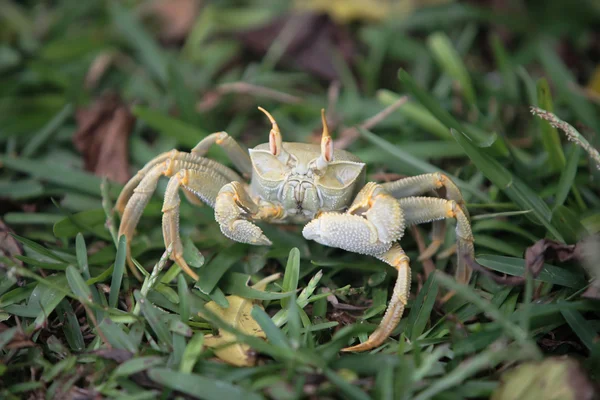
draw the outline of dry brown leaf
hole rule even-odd
[[[22,262],[14,257],[16,255],[23,255],[23,249],[21,244],[11,235],[12,231],[3,221],[4,220],[0,219],[0,256],[3,256],[12,260],[19,265],[22,266]],[[1,261],[0,262],[0,267],[7,267]]]
[[[251,316],[251,312],[255,303],[252,300],[233,295],[227,296],[229,308],[222,308],[213,301],[206,304],[205,307],[224,322],[241,332],[250,335],[261,338],[266,339],[266,335],[255,320]],[[229,364],[237,366],[253,366],[256,362],[256,355],[252,349],[247,344],[239,342],[233,333],[222,330],[220,330],[217,335],[206,335],[204,338],[204,344],[208,347],[213,348],[216,356]],[[265,278],[252,287],[258,290],[264,290],[267,284],[279,278],[280,274],[278,273]],[[198,314],[203,317],[202,313]]]
[[[154,17],[158,20],[159,26],[159,35],[161,40],[171,42],[178,42],[184,40],[193,26],[200,9],[202,2],[199,0],[155,0],[143,5],[140,11],[143,16],[149,16]]]
[[[346,28],[335,24],[328,16],[303,13],[277,18],[264,26],[243,32],[238,36],[242,43],[252,51],[264,55],[285,28],[285,35],[290,37],[282,57],[282,63],[306,71],[326,80],[335,80],[340,78],[334,62],[335,51],[339,52],[346,62],[351,66],[355,52],[355,46]]]
[[[82,153],[86,170],[94,172],[98,176],[106,177],[117,182],[126,183],[130,177],[128,169],[128,137],[133,127],[135,120],[128,107],[124,105],[118,96],[113,93],[100,97],[90,108],[80,109],[76,112],[76,117],[78,128],[73,138],[74,145]]]

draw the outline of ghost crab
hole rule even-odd
[[[183,247],[178,230],[179,220],[180,189],[193,204],[205,203],[214,208],[215,216],[223,234],[234,241],[256,245],[271,245],[270,241],[253,221],[305,224],[302,236],[324,245],[375,257],[397,269],[397,278],[390,302],[380,324],[365,342],[342,350],[353,352],[365,351],[380,345],[390,335],[401,319],[410,292],[411,276],[408,258],[398,242],[402,237],[407,226],[433,221],[433,240],[419,258],[429,257],[437,251],[442,241],[445,219],[456,219],[458,263],[455,275],[459,281],[468,282],[472,271],[466,264],[466,257],[473,259],[473,239],[467,211],[460,191],[448,177],[440,173],[425,174],[386,183],[365,182],[365,164],[352,154],[343,150],[334,150],[325,115],[322,109],[322,139],[320,145],[284,142],[276,121],[267,111],[259,107],[272,124],[268,142],[257,146],[247,152],[224,131],[209,135],[188,153],[174,150],[160,155],[151,161],[128,182],[118,199],[116,207],[122,216],[119,234],[131,238],[144,209],[156,188],[159,177],[170,177],[164,198],[162,226],[165,246],[172,246],[171,258],[195,281],[199,278],[183,259]],[[223,148],[234,165],[243,175],[250,176],[250,184],[245,183],[242,176],[226,166],[204,157],[209,148],[215,144]],[[443,187],[447,198],[423,196]],[[128,258],[132,273],[139,274]]]

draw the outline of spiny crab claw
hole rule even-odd
[[[259,212],[259,208],[250,198],[242,186],[239,182],[233,182],[224,186],[220,191],[216,199],[215,206],[215,217],[221,228],[222,233],[227,237],[238,242],[256,245],[271,245],[272,243],[264,234],[260,228],[245,218],[250,218]]]

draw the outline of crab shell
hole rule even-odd
[[[337,211],[342,211],[348,207],[365,182],[365,164],[356,156],[343,150],[335,150],[333,154],[333,161],[328,164],[321,173],[316,168],[321,152],[320,145],[290,142],[285,142],[281,145],[288,155],[287,160],[283,161],[272,154],[269,149],[269,143],[259,145],[249,151],[252,162],[253,171],[251,181],[251,194],[265,201],[279,203],[283,206],[286,217],[277,222],[287,222],[302,223],[311,220],[320,212]]]

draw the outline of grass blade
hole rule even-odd
[[[477,257],[477,262],[486,267],[499,272],[514,276],[524,276],[526,269],[524,259],[520,258],[484,254]],[[548,264],[544,264],[544,267],[536,279],[538,281],[550,283],[573,288],[580,288],[585,282],[584,276],[567,269],[561,268]]]
[[[557,129],[551,126],[550,123],[544,120],[540,119],[538,123],[540,127],[542,143],[548,155],[548,163],[552,170],[560,170],[564,168],[566,161]],[[546,79],[542,78],[537,83],[537,92],[538,106],[543,109],[553,113],[553,106],[550,88]]]
[[[298,248],[294,248],[289,252],[288,260],[286,266],[283,280],[282,289],[285,292],[294,292],[297,290],[299,277],[300,267],[300,252]],[[293,300],[289,298],[282,298],[281,301],[282,308],[289,308],[289,302]]]
[[[125,270],[125,264],[127,248],[126,243],[126,238],[123,234],[119,239],[116,257],[114,265],[114,269],[112,275],[109,297],[109,307],[116,308],[118,300],[121,287],[122,280]]]
[[[172,348],[172,338],[166,325],[160,316],[159,312],[146,298],[142,296],[140,292],[136,289],[134,296],[138,304],[140,304],[141,311],[152,329],[156,334],[161,343],[165,344],[168,348]]]
[[[154,110],[141,106],[134,106],[132,112],[134,115],[142,120],[151,127],[161,133],[177,140],[177,142],[184,146],[192,148],[208,134],[182,121],[165,115],[156,110]]]
[[[428,322],[436,300],[438,292],[438,284],[435,278],[436,274],[432,272],[421,289],[411,308],[411,310],[407,320],[407,326],[410,327],[410,333],[409,338],[413,341],[417,339],[423,333]]]
[[[561,313],[568,324],[586,347],[591,351],[594,347],[597,341],[597,337],[598,335],[596,331],[586,319],[576,310],[564,307],[560,308]]]
[[[460,56],[445,33],[437,32],[429,36],[427,40],[428,47],[432,53],[434,58],[440,67],[451,77],[459,83],[462,92],[465,98],[472,106],[476,106],[476,98],[472,83],[466,68],[462,61]]]
[[[28,158],[34,155],[40,147],[44,145],[51,137],[56,130],[63,125],[66,120],[70,117],[73,111],[73,106],[69,103],[64,106],[49,122],[28,141],[21,154],[22,157]]]
[[[154,381],[162,385],[181,392],[196,398],[207,400],[241,399],[254,400],[263,400],[262,396],[258,394],[244,389],[231,383],[199,375],[174,371],[166,368],[154,368],[148,371],[148,376]]]
[[[537,221],[544,225],[549,232],[559,240],[565,242],[562,236],[551,223],[551,212],[549,208],[546,204],[536,193],[493,158],[482,152],[476,147],[460,132],[451,130],[454,137],[480,171],[512,200],[524,210],[530,210],[533,212],[527,215],[535,215]]]

